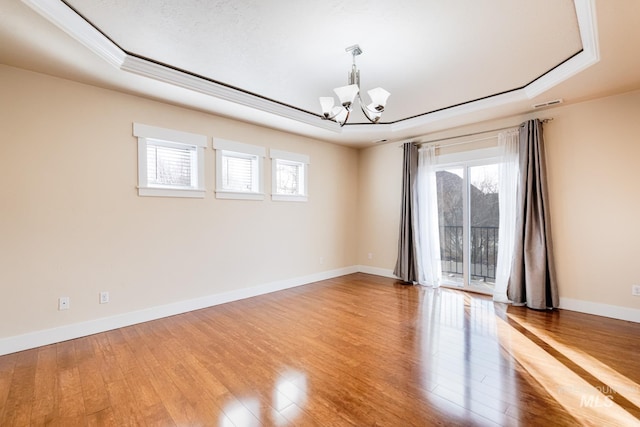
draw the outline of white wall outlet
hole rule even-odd
[[[632,295],[636,296],[640,296],[640,285],[632,285]]]
[[[324,264],[324,257],[320,257],[319,260],[319,262],[321,265]]]
[[[104,304],[109,303],[109,292],[107,291],[101,291],[99,295],[99,300],[100,304]]]
[[[68,310],[70,307],[70,298],[68,297],[60,297],[58,303],[59,303],[58,308],[60,311],[63,310]]]
[[[373,259],[373,253],[368,253],[367,257],[369,260]]]

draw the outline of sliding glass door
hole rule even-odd
[[[438,215],[442,284],[485,293],[492,293],[495,283],[498,248],[499,206],[498,163],[485,162],[475,160],[452,166],[442,167],[436,172]]]

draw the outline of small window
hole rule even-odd
[[[216,197],[229,199],[264,200],[263,179],[263,166],[266,149],[262,147],[215,138],[213,146],[216,151]]]
[[[278,150],[271,150],[272,166],[272,199],[278,201],[306,201],[308,196],[307,191],[307,178],[309,161],[309,157],[306,155],[286,152]]]
[[[204,198],[205,194],[204,181],[204,157],[203,152],[207,142],[206,136],[134,123],[133,128],[133,133],[138,139],[138,195],[143,196],[188,197]]]

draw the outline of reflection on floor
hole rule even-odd
[[[540,312],[493,303],[489,297],[452,290],[407,286],[393,280],[364,274],[356,274],[44,347],[0,357],[0,425],[211,425],[226,426],[291,425],[342,426],[383,425],[387,426],[464,425],[637,425],[640,414],[640,325],[565,311]]]
[[[443,275],[443,287],[462,290],[468,290],[469,291],[488,295],[492,295],[494,291],[495,285],[494,279],[485,280],[482,278],[479,279],[472,277],[469,286],[465,289],[464,286],[464,279],[462,274],[456,274],[451,273]]]

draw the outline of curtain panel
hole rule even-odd
[[[507,296],[515,304],[525,305],[530,308],[537,309],[557,308],[559,304],[550,228],[546,170],[542,124],[539,119],[527,121],[521,125],[519,139],[519,162],[520,176],[517,201],[514,252],[510,276],[508,281]]]
[[[442,274],[441,267],[440,242],[438,212],[436,176],[436,148],[433,144],[419,149],[418,162],[418,175],[416,185],[417,192],[416,203],[417,207],[415,220],[417,235],[418,261],[418,280],[420,284],[433,287],[440,287]]]
[[[405,143],[403,146],[403,167],[401,213],[399,232],[398,251],[398,257],[394,271],[394,275],[398,277],[405,282],[412,284],[419,281],[418,272],[418,251],[416,245],[416,226],[415,222],[416,214],[416,184],[418,164],[418,148],[412,143]]]
[[[506,303],[510,302],[507,296],[507,288],[514,251],[517,197],[517,192],[519,177],[519,127],[498,133],[498,144],[501,154],[499,166],[499,243],[496,270],[496,276],[493,297],[494,301]]]

